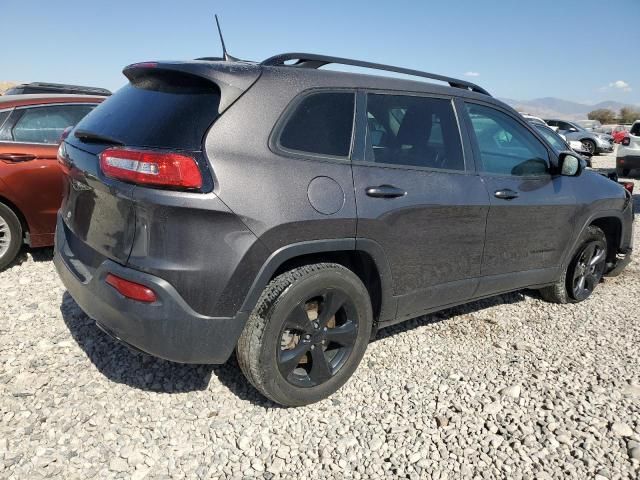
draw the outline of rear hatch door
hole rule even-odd
[[[99,167],[99,154],[112,146],[130,147],[189,153],[196,157],[201,156],[204,136],[215,119],[259,77],[259,66],[236,67],[241,73],[234,76],[232,64],[226,65],[222,62],[162,63],[137,64],[126,68],[124,72],[131,82],[110,97],[80,122],[59,149],[67,170],[67,186],[61,212],[65,228],[74,233],[74,241],[82,242],[103,256],[123,264],[127,262],[133,245],[136,228],[134,191],[135,185],[106,177]],[[211,174],[203,170],[203,191],[212,190]],[[87,250],[79,246],[78,251]]]

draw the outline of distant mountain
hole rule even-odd
[[[570,120],[576,120],[585,119],[588,113],[596,109],[607,108],[617,112],[621,108],[626,106],[634,108],[638,108],[638,106],[612,101],[605,101],[592,105],[569,101],[553,97],[545,97],[536,99],[523,101],[504,98],[500,100],[510,105],[519,111],[528,113],[542,117],[555,117],[564,118]]]

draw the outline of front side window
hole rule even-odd
[[[421,167],[464,171],[464,160],[459,131],[451,100],[403,95],[367,94],[367,144],[368,151],[367,160],[375,163],[413,167]]]
[[[541,125],[534,125],[538,131],[551,145],[556,152],[560,152],[567,149],[567,146],[561,137],[558,136],[555,132],[548,128]]]
[[[280,135],[279,143],[282,148],[306,153],[343,157],[348,157],[350,152],[353,126],[355,99],[355,94],[351,92],[319,92],[307,96],[298,104],[293,113],[288,118]]]
[[[483,172],[495,174],[521,176],[542,175],[548,171],[549,159],[547,150],[537,138],[523,126],[510,116],[500,111],[490,107],[473,104],[466,104],[480,156],[481,168]]]
[[[59,143],[62,134],[65,129],[70,126],[74,126],[86,115],[94,108],[94,105],[54,105],[52,106],[41,106],[26,109],[22,115],[17,121],[12,129],[12,140],[19,142],[53,144]]]

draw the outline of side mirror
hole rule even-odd
[[[577,176],[581,174],[584,168],[582,161],[571,153],[567,152],[562,152],[564,153],[560,153],[558,161],[558,168],[561,175],[566,176]]]

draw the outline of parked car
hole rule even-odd
[[[13,95],[0,97],[0,271],[12,262],[24,243],[34,247],[51,246],[53,242],[57,211],[62,200],[63,186],[62,170],[55,158],[63,129],[75,124],[105,98],[103,97],[68,95]]]
[[[618,145],[616,160],[616,171],[619,176],[627,177],[633,169],[637,169],[640,168],[640,119],[633,123],[633,124],[628,133],[624,138],[619,146]]]
[[[63,84],[39,82],[34,82],[30,83],[17,85],[7,90],[3,95],[36,94],[73,94],[99,96],[108,96],[112,94],[109,90],[102,88],[82,86]]]
[[[586,130],[589,131],[593,132],[597,132],[598,130],[602,125],[600,121],[596,120],[580,120],[576,122],[574,122]]]
[[[554,149],[558,155],[564,151],[574,151],[578,157],[582,159],[588,167],[591,167],[591,154],[585,149],[581,142],[575,141],[568,141],[563,136],[559,134],[551,128],[545,125],[535,123],[534,126],[538,131]]]
[[[522,117],[526,120],[532,123],[537,124],[547,125],[545,121],[541,118],[527,113],[521,113]]]
[[[619,125],[612,128],[611,134],[614,140],[614,143],[619,144],[621,143],[624,138],[628,134],[630,126],[624,125]]]
[[[139,350],[173,361],[189,363],[223,363],[235,349],[239,364],[249,381],[268,398],[285,405],[309,404],[333,394],[355,371],[376,329],[461,303],[527,287],[540,289],[545,300],[562,303],[580,302],[590,296],[603,274],[616,275],[630,260],[633,215],[630,195],[619,185],[587,169],[572,152],[559,152],[514,110],[479,86],[462,80],[397,67],[319,55],[282,54],[258,63],[234,61],[145,62],[124,68],[128,83],[77,125],[58,150],[67,173],[67,189],[58,217],[54,262],[67,291],[103,331]],[[443,81],[449,85],[317,69],[329,63],[389,71]]]
[[[588,151],[595,155],[601,153],[608,153],[613,151],[613,142],[609,140],[605,134],[599,134],[588,131],[576,123],[563,120],[553,119],[545,119],[546,123],[550,126],[554,127],[558,127],[558,132],[564,135],[569,140],[580,140]]]

